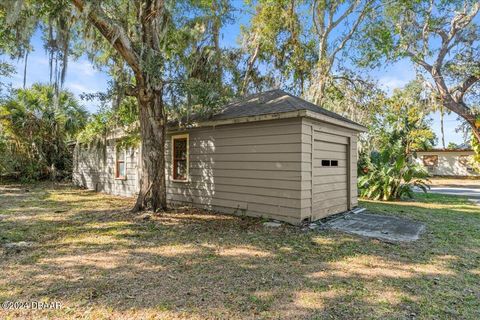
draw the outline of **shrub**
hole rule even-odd
[[[407,156],[402,152],[400,152],[401,146],[398,144],[390,148],[386,148],[380,152],[373,152],[363,160],[363,166],[360,171],[361,176],[358,181],[360,196],[366,198],[376,200],[384,200],[388,201],[401,199],[403,197],[413,197],[413,187],[416,187],[426,192],[429,187],[426,183],[428,180],[428,172],[421,166],[411,161],[411,156]]]

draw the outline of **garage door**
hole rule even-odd
[[[348,138],[344,137],[320,132],[316,132],[314,138],[313,167],[313,200],[312,207],[313,218],[317,219],[348,210],[348,157]]]

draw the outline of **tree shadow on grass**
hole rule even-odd
[[[5,274],[0,284],[0,300],[15,300],[48,299],[62,301],[65,309],[34,314],[57,317],[89,316],[125,317],[230,318],[366,318],[475,318],[478,314],[478,276],[471,272],[478,267],[478,251],[465,253],[474,240],[468,237],[468,244],[449,240],[447,235],[430,233],[417,243],[393,245],[329,231],[302,231],[295,227],[286,226],[276,229],[264,228],[259,219],[235,217],[198,211],[172,212],[152,216],[148,221],[130,213],[126,204],[111,209],[103,204],[104,195],[93,195],[89,203],[99,202],[92,208],[82,209],[75,204],[68,212],[52,214],[50,224],[45,225],[45,213],[32,216],[27,229],[22,228],[22,219],[0,220],[0,229],[21,230],[38,241],[36,247],[16,255],[3,255],[0,264]],[[49,195],[63,209],[67,195]],[[430,229],[441,233],[448,232],[433,223]],[[431,214],[444,215],[437,209],[432,209]],[[400,208],[389,207],[391,215]]]

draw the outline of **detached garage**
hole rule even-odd
[[[171,206],[188,205],[226,213],[272,218],[299,225],[303,220],[314,220],[352,209],[357,205],[357,133],[365,131],[364,127],[341,116],[280,90],[273,90],[251,96],[228,105],[220,112],[207,119],[199,119],[187,128],[174,125],[169,126],[166,149],[167,198]],[[76,145],[73,179],[76,184],[99,191],[126,196],[134,196],[138,189],[138,172],[141,168],[138,149],[119,150],[114,135],[106,138],[104,143],[93,146]]]

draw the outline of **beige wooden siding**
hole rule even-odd
[[[190,180],[186,182],[178,182],[172,181],[170,134],[167,140],[167,198],[173,204],[188,204],[229,213],[276,218],[293,223],[300,223],[303,199],[310,199],[310,190],[302,190],[302,182],[310,173],[310,160],[301,150],[308,149],[309,137],[302,135],[301,118],[291,119],[193,129],[189,130],[190,170]]]
[[[138,190],[138,164],[139,150],[135,148],[129,148],[123,151],[125,155],[126,175],[125,179],[115,179],[115,173],[116,163],[115,140],[110,139],[104,142],[94,143],[87,145],[76,145],[74,153],[74,165],[72,179],[75,184],[93,190],[123,196],[133,196],[137,194]]]
[[[302,184],[302,190],[312,189],[311,198],[306,201],[310,201],[310,212],[304,212],[302,218],[310,217],[313,220],[320,219],[329,215],[342,212],[354,207],[357,205],[356,167],[356,150],[357,132],[352,130],[305,118],[303,122],[302,130],[303,134],[310,137],[310,145],[314,147],[307,148],[303,149],[304,157],[311,157],[311,174],[307,179],[308,183]],[[338,167],[322,167],[321,160],[338,160]]]

